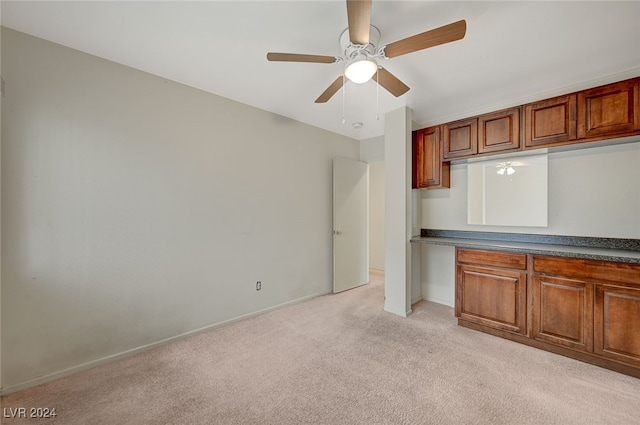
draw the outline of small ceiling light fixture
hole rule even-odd
[[[504,163],[499,163],[497,166],[498,169],[497,173],[504,176],[505,175],[509,176],[513,174],[517,171],[510,165],[513,163],[509,162],[502,162]]]
[[[361,122],[354,122],[352,125],[354,129],[359,129],[363,127],[363,123]]]
[[[365,55],[361,54],[348,63],[345,69],[345,76],[351,81],[358,84],[362,84],[370,80],[377,71],[378,67],[377,63],[371,60]]]

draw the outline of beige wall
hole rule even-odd
[[[138,348],[290,302],[330,292],[332,279],[331,166],[333,156],[359,158],[359,142],[7,29],[2,30],[2,72],[7,92],[2,107],[2,383],[7,392],[59,376]],[[262,282],[261,292],[254,290],[257,280]]]

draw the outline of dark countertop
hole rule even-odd
[[[575,238],[559,236],[508,234],[498,234],[479,232],[430,230],[422,230],[422,235],[412,237],[411,242],[416,243],[453,246],[463,248],[467,248],[518,252],[530,254],[556,256],[631,263],[640,264],[640,250],[636,249],[638,240],[599,238]],[[576,245],[566,244],[574,239]],[[632,249],[620,249],[620,247],[628,247]],[[562,243],[549,243],[551,242],[564,242]]]

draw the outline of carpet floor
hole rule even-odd
[[[413,306],[413,314],[405,319],[383,311],[384,275],[373,271],[370,284],[338,294],[323,296],[210,331],[2,398],[3,424],[224,424],[492,424],[563,424],[612,424],[621,425],[640,424],[640,380],[601,368],[458,326],[452,308],[423,301]],[[6,418],[17,408],[55,408],[57,416],[50,419]]]

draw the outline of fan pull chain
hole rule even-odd
[[[342,123],[343,125],[346,123],[345,114],[345,107],[346,89],[346,85],[345,76],[343,73],[342,97]]]
[[[379,67],[377,67],[376,70],[376,119],[378,122],[379,118],[379,85],[380,87],[379,80]]]

